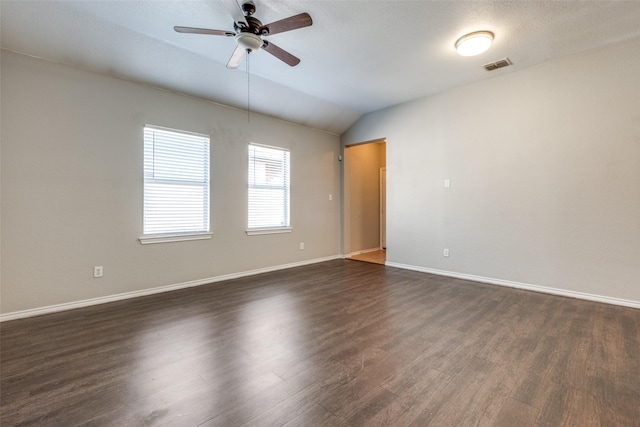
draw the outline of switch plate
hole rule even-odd
[[[304,250],[304,244],[305,243],[301,242],[299,248],[300,246],[300,250]]]
[[[94,266],[93,271],[93,277],[95,278],[99,278],[103,277],[103,266]]]
[[[449,189],[451,184],[450,179],[445,179],[444,182],[444,187]]]
[[[329,194],[329,201],[333,200],[332,199],[332,194]]]
[[[450,249],[446,248],[443,251],[443,256],[445,257],[449,257],[449,250]]]

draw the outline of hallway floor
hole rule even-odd
[[[352,256],[348,258],[348,259],[366,262],[384,265],[386,261],[386,250],[377,250],[379,251],[368,252]]]

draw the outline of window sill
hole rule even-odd
[[[251,236],[254,235],[277,234],[285,233],[289,233],[293,230],[292,229],[291,227],[273,227],[275,228],[270,228],[254,229],[246,230],[247,235]]]
[[[144,245],[149,244],[165,243],[174,242],[185,241],[200,240],[211,239],[213,233],[194,233],[190,234],[174,234],[152,235],[145,236],[139,237],[140,243]]]

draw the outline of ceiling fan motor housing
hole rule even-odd
[[[250,16],[254,14],[256,9],[255,5],[253,1],[248,1],[244,3],[243,2],[242,9],[245,16]]]
[[[242,22],[238,23],[234,22],[234,29],[238,32],[248,32],[259,35],[268,35],[269,31],[267,27],[263,27],[262,22],[256,18],[251,16],[246,16],[246,25]]]

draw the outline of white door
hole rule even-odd
[[[386,249],[386,168],[380,168],[380,246],[382,249]]]

